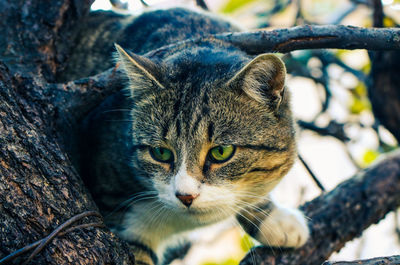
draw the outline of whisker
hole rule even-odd
[[[252,251],[251,253],[251,246],[246,242],[248,241],[245,241],[246,247],[249,249],[250,255],[253,265],[256,265],[255,255]],[[234,221],[239,228],[241,229],[244,234],[247,234],[240,224],[235,218]],[[239,214],[236,210],[231,208],[232,207],[227,207],[229,208],[238,214]],[[223,211],[222,207],[220,210]]]
[[[245,219],[258,230],[258,231],[262,233],[262,234],[266,239],[268,241],[266,234],[261,230],[259,226],[258,226],[252,221],[244,215],[239,211],[236,211],[236,213]],[[263,220],[261,220],[256,216],[254,215],[243,207],[242,207],[239,205],[237,205],[241,211],[245,211],[247,213],[252,217],[254,217],[259,223],[260,221],[260,226],[263,222]]]
[[[156,196],[149,196],[151,195],[155,195],[159,194],[155,191],[143,191],[145,192],[141,192],[137,193],[121,203],[110,213],[105,216],[105,218],[107,218],[114,214],[122,208],[130,206],[130,205],[134,200],[138,199],[137,201],[146,199],[150,199],[157,198]],[[144,198],[141,198],[142,197]]]

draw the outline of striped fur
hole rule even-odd
[[[304,243],[308,236],[308,229],[304,218],[300,213],[278,206],[269,200],[268,194],[292,166],[296,153],[295,131],[290,106],[289,95],[284,86],[286,70],[280,59],[273,55],[263,55],[253,58],[231,45],[208,37],[196,42],[184,43],[166,51],[140,55],[127,52],[123,49],[134,47],[142,37],[137,31],[138,36],[129,36],[131,42],[123,42],[124,48],[117,45],[118,59],[128,79],[127,89],[113,96],[91,113],[84,123],[83,130],[82,174],[96,201],[113,230],[127,241],[134,242],[133,247],[139,261],[145,264],[156,264],[155,254],[161,262],[163,251],[177,234],[220,221],[235,215],[247,232],[263,243],[271,242],[275,245],[297,247]],[[157,28],[158,33],[176,34],[175,38],[168,36],[166,44],[172,39],[210,33],[216,28],[218,32],[229,31],[235,28],[225,22],[202,14],[180,9],[173,9],[144,14],[148,17],[154,15],[151,23],[148,19],[145,28]],[[220,145],[235,145],[235,152],[231,159],[223,163],[215,163],[210,158],[210,149]],[[153,147],[167,148],[173,152],[173,163],[157,162],[149,151]],[[178,193],[199,195],[188,208],[182,204],[174,194]],[[173,32],[170,27],[186,21],[186,25]],[[281,231],[279,235],[268,233],[268,229]],[[142,44],[153,48],[148,38]],[[282,223],[282,216],[291,221]],[[268,218],[272,213],[276,218]]]

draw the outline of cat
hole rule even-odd
[[[290,95],[285,85],[286,70],[283,62],[276,55],[262,54],[253,58],[234,46],[208,36],[213,33],[238,31],[237,27],[228,22],[207,13],[178,8],[164,10],[149,11],[135,18],[118,17],[118,35],[103,41],[110,45],[116,40],[117,62],[127,80],[125,89],[108,98],[85,119],[82,126],[82,153],[81,174],[111,229],[132,246],[137,264],[155,265],[163,263],[163,253],[170,239],[183,232],[222,221],[234,216],[247,233],[264,245],[282,247],[301,247],[309,238],[309,229],[305,218],[299,210],[283,207],[270,198],[270,192],[293,165],[296,155],[296,143],[295,128],[290,107]],[[150,51],[162,46],[193,37],[202,37],[196,41],[183,42],[162,51]],[[83,59],[79,59],[83,74],[94,70]],[[106,61],[104,53],[96,62]],[[64,75],[72,77],[77,73]],[[99,65],[100,70],[106,66]]]

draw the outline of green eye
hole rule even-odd
[[[217,146],[211,149],[209,154],[212,161],[216,163],[221,163],[225,162],[230,159],[233,155],[235,151],[235,146],[231,145],[220,145],[222,146]]]
[[[171,150],[161,147],[154,147],[150,148],[150,153],[153,159],[160,162],[169,163],[173,161],[173,154]]]

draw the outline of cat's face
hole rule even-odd
[[[262,200],[286,173],[293,163],[295,148],[294,130],[287,95],[283,95],[285,72],[284,66],[278,58],[270,55],[262,55],[231,73],[225,74],[225,78],[203,78],[193,77],[194,72],[187,68],[169,66],[169,73],[166,71],[154,73],[154,65],[142,57],[132,58],[120,50],[121,58],[128,76],[130,75],[132,94],[134,104],[132,111],[133,144],[132,165],[141,180],[157,192],[157,198],[171,211],[194,222],[206,224],[228,217],[240,210]],[[212,74],[219,71],[211,65],[208,70]],[[181,72],[187,73],[186,78]],[[218,68],[225,67],[219,64]],[[225,69],[230,69],[226,64]]]

